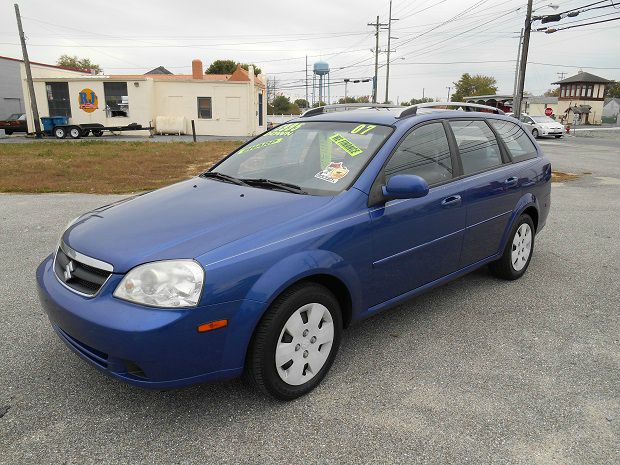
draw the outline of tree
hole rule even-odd
[[[606,85],[605,97],[614,98],[620,98],[620,82],[616,81],[613,82]]]
[[[461,77],[458,82],[454,82],[455,90],[450,100],[458,102],[461,101],[468,96],[472,96],[490,94],[494,94],[497,92],[496,79],[491,76],[479,75],[479,74],[472,76],[468,73],[464,73]]]
[[[291,114],[291,103],[289,98],[283,95],[279,95],[273,99],[272,103],[273,109],[273,114]]]
[[[309,107],[309,103],[307,100],[303,99],[296,99],[293,103],[296,105],[300,108],[307,108]]]
[[[553,97],[559,97],[560,95],[560,88],[555,88],[557,89],[548,89],[544,94],[544,96]]]
[[[412,98],[409,102],[405,101],[401,102],[401,106],[406,106],[422,104],[423,103],[434,102],[434,99],[429,97],[425,97],[420,99]]]
[[[358,103],[357,99],[354,97],[346,97],[346,100],[345,98],[341,98],[338,100],[338,104],[354,103]]]
[[[235,70],[239,63],[233,60],[215,60],[205,71],[206,74],[232,74]],[[261,74],[262,70],[253,64],[241,64],[241,67],[247,71],[250,65],[254,67],[254,71],[255,75]]]
[[[81,70],[94,72],[98,74],[102,72],[102,68],[98,65],[92,62],[87,58],[80,58],[77,56],[71,56],[64,54],[59,57],[57,61],[57,65],[63,67],[68,68],[72,68]]]

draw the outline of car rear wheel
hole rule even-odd
[[[502,256],[500,259],[490,264],[490,268],[493,274],[501,279],[513,280],[517,279],[523,275],[527,269],[531,260],[534,248],[534,243],[535,229],[531,217],[526,214],[522,214],[513,226],[509,239]]]
[[[7,130],[5,130],[5,134],[8,135],[12,135],[13,133],[13,131]]]
[[[337,300],[329,290],[317,284],[310,283],[297,285],[284,292],[269,308],[256,329],[247,358],[247,369],[250,380],[264,393],[281,400],[291,400],[306,394],[315,388],[325,376],[334,361],[340,342],[342,330],[342,319],[340,307]]]
[[[556,140],[557,138],[561,138],[563,136],[561,135],[557,135],[555,136]]]
[[[539,133],[537,129],[533,129],[532,132],[532,134],[534,138],[538,138],[539,137]]]

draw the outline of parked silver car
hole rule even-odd
[[[519,119],[535,138],[543,136],[553,136],[560,139],[565,132],[565,127],[560,123],[547,116],[533,116],[523,113]],[[508,113],[509,116],[515,116],[511,113]]]

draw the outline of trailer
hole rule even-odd
[[[114,132],[118,132],[144,130],[152,131],[155,127],[149,126],[146,127],[136,123],[132,123],[125,126],[104,126],[103,124],[95,123],[91,123],[87,124],[62,124],[54,126],[51,132],[56,138],[61,139],[68,137],[75,139],[86,137],[90,134],[96,137],[101,137],[105,131]]]

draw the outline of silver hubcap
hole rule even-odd
[[[72,129],[70,132],[71,136],[73,137],[77,137],[79,135],[79,131],[76,129]]]
[[[525,266],[530,256],[532,243],[532,231],[528,223],[523,223],[517,230],[514,236],[512,245],[511,260],[512,266],[515,271],[521,271]]]
[[[296,310],[289,318],[281,331],[275,353],[275,363],[278,374],[283,381],[290,385],[302,385],[311,379],[321,370],[330,354],[334,338],[334,326],[331,314],[324,305],[317,303],[309,303]]]

